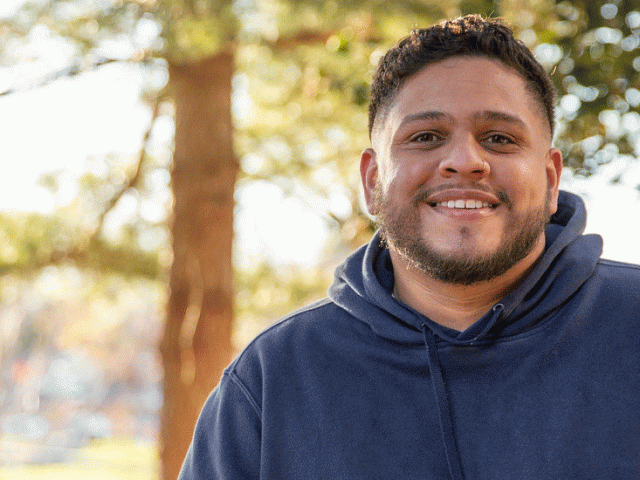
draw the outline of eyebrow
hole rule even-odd
[[[405,125],[416,121],[427,120],[442,120],[447,118],[448,116],[442,112],[438,111],[425,111],[408,115],[403,118],[399,126],[400,127]]]
[[[477,121],[498,121],[512,124],[520,128],[526,129],[526,123],[518,117],[513,115],[502,112],[496,111],[484,110],[486,111],[479,112],[473,115],[473,119]]]
[[[526,123],[516,116],[502,112],[489,110],[485,110],[474,114],[472,118],[476,121],[498,121],[512,124],[522,129],[526,129]],[[440,111],[425,111],[408,115],[401,120],[400,127],[413,122],[424,120],[442,120],[449,119],[450,116]]]

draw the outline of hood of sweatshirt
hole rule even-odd
[[[371,242],[355,252],[336,271],[336,279],[328,292],[332,300],[357,318],[369,325],[372,330],[382,337],[402,343],[425,343],[424,333],[425,327],[441,341],[461,345],[521,333],[544,319],[576,291],[592,275],[602,251],[602,238],[597,235],[582,235],[586,220],[586,212],[583,201],[576,195],[561,190],[558,203],[558,211],[553,216],[545,231],[546,241],[545,251],[530,274],[520,285],[501,300],[485,315],[467,329],[461,332],[441,326],[399,301],[392,295],[394,276],[389,252],[382,244],[377,233]]]

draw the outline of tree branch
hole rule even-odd
[[[143,165],[147,157],[146,153],[147,149],[153,127],[159,115],[160,104],[164,99],[162,95],[158,95],[154,101],[152,109],[152,113],[148,129],[145,133],[141,147],[138,156],[135,169],[133,173],[129,178],[109,200],[98,218],[96,226],[93,231],[89,236],[88,243],[92,243],[102,231],[104,220],[107,215],[115,206],[125,193],[130,189],[136,186],[140,179]]]
[[[97,240],[90,248],[80,249],[74,246],[65,250],[53,250],[46,258],[35,259],[31,258],[20,262],[6,263],[0,262],[0,276],[11,274],[17,274],[23,276],[28,276],[48,266],[57,266],[72,261],[77,267],[121,274],[120,275],[157,279],[162,272],[162,267],[155,254],[128,247],[112,246]]]
[[[323,30],[324,31],[308,30],[303,30],[292,36],[288,37],[280,37],[276,40],[267,43],[270,47],[277,51],[289,50],[302,45],[310,45],[322,43],[326,43],[329,38],[336,33],[335,31]]]
[[[312,45],[326,43],[331,36],[339,34],[339,30],[301,30],[294,35],[286,37],[280,37],[274,41],[267,41],[266,44],[276,51],[283,51],[292,49],[302,45]],[[377,42],[382,41],[380,37],[373,34],[369,31],[367,31],[358,36],[360,41],[373,42]]]
[[[78,60],[68,67],[49,73],[38,81],[26,86],[11,87],[4,91],[0,92],[0,97],[34,89],[41,88],[58,80],[65,78],[69,78],[94,70],[98,68],[112,63],[123,62],[128,62],[139,63],[149,59],[150,55],[146,51],[132,58],[119,59],[103,57],[89,64],[84,65]]]

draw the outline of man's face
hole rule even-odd
[[[544,247],[544,226],[557,207],[558,183],[562,165],[561,153],[550,147],[550,133],[542,108],[526,88],[524,79],[516,72],[495,61],[479,57],[455,57],[426,67],[407,80],[377,124],[372,136],[373,149],[366,149],[362,156],[361,170],[368,208],[374,214],[390,248],[408,264],[438,280],[451,283],[468,284],[491,279],[501,275],[518,262],[538,256]]]

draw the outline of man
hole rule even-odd
[[[514,40],[509,30],[495,21],[468,16],[412,33],[383,57],[372,86],[370,113],[371,147],[363,152],[360,166],[367,205],[381,231],[338,269],[327,299],[287,317],[256,338],[225,372],[221,382],[203,408],[181,475],[181,479],[640,479],[640,267],[601,260],[601,237],[581,235],[585,221],[584,205],[576,196],[558,190],[562,161],[561,152],[551,147],[554,124],[552,83],[526,47]]]

